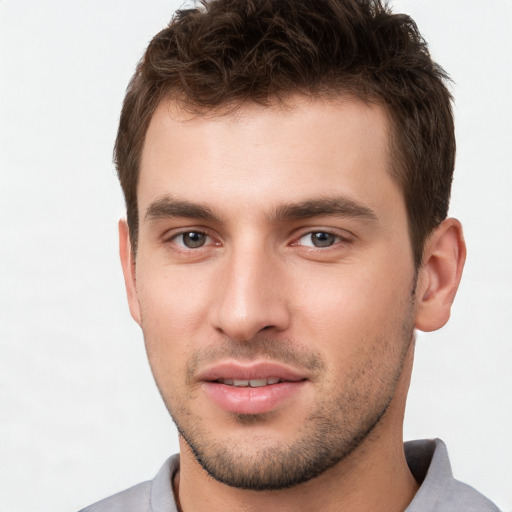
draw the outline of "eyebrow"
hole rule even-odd
[[[267,218],[271,223],[277,223],[324,216],[333,216],[355,218],[374,222],[378,220],[376,213],[368,207],[355,200],[345,196],[335,196],[337,197],[312,199],[299,202],[279,205]],[[175,199],[170,196],[165,196],[156,200],[146,209],[145,220],[156,220],[177,217],[188,218],[220,223],[221,219],[213,213],[211,209],[198,203]]]
[[[180,217],[198,219],[213,222],[219,222],[220,220],[208,207],[195,203],[183,200],[178,200],[174,199],[170,196],[164,196],[151,203],[146,210],[145,216],[145,220],[156,220],[166,218]]]
[[[280,205],[271,216],[271,221],[276,223],[284,221],[290,221],[323,216],[333,216],[355,218],[375,222],[378,220],[376,213],[370,208],[355,200],[345,196],[337,196],[330,198],[322,198],[303,201],[303,202]]]

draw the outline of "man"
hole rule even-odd
[[[114,158],[127,204],[127,220],[119,223],[120,251],[131,314],[142,328],[150,364],[161,395],[180,433],[180,455],[168,460],[153,481],[143,483],[86,509],[91,511],[342,510],[461,510],[490,511],[498,508],[473,489],[453,479],[442,441],[402,442],[402,423],[414,352],[414,329],[433,331],[446,324],[464,265],[465,247],[460,222],[446,217],[456,148],[446,73],[432,61],[412,19],[393,14],[378,1],[330,0],[222,1],[180,13],[150,44],[130,84],[121,117]]]

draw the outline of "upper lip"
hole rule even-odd
[[[210,382],[222,379],[252,380],[259,379],[279,378],[282,381],[289,381],[294,382],[307,379],[305,372],[278,362],[263,361],[257,362],[244,362],[231,360],[217,363],[208,366],[199,372],[197,376],[197,380]]]

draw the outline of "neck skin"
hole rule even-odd
[[[186,442],[180,436],[180,470],[173,482],[175,494],[180,512],[193,512],[201,510],[212,512],[261,512],[271,510],[275,512],[315,512],[319,510],[330,512],[346,510],[352,512],[395,512],[404,511],[412,500],[419,487],[408,467],[404,456],[402,428],[407,394],[411,376],[414,348],[414,340],[410,345],[393,400],[379,423],[361,444],[350,455],[316,478],[294,487],[277,491],[251,491],[229,487],[214,480],[199,466]]]

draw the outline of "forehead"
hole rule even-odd
[[[148,129],[142,155],[138,191],[139,212],[142,216],[147,205],[156,198],[168,194],[191,201],[217,203],[222,207],[238,201],[262,209],[275,207],[278,203],[309,199],[310,195],[327,196],[336,193],[371,202],[394,200],[389,194],[401,196],[390,176],[389,123],[387,113],[382,106],[346,97],[324,100],[298,96],[270,106],[250,104],[220,113],[192,114],[183,111],[171,100],[162,101],[155,112]]]

